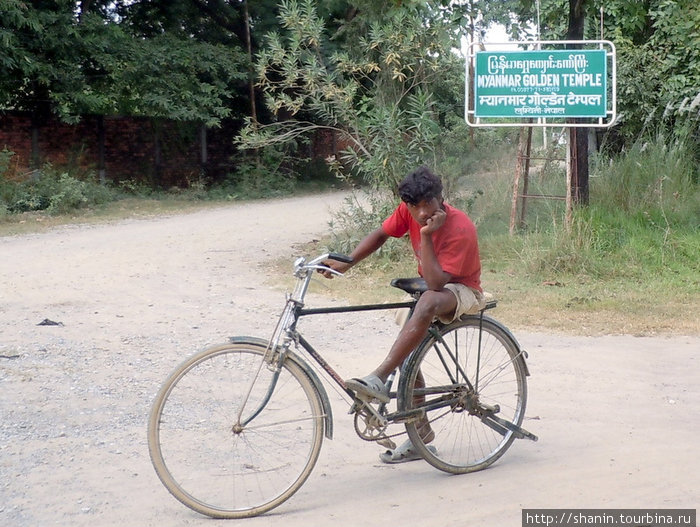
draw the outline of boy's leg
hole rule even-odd
[[[435,436],[430,425],[429,419],[426,414],[421,420],[416,423],[416,427],[421,438],[427,443],[431,442]],[[414,386],[415,389],[425,388],[425,381],[422,373],[419,368]],[[425,401],[425,395],[415,395],[413,399],[414,407],[423,404]]]
[[[457,305],[457,300],[453,292],[446,289],[439,291],[427,291],[423,293],[417,303],[413,314],[402,329],[384,361],[380,365],[374,372],[383,382],[393,372],[420,343],[425,338],[429,326],[436,317],[446,317],[453,313]]]
[[[356,378],[345,381],[347,387],[355,392],[371,399],[376,399],[383,402],[389,402],[389,394],[385,382],[389,375],[399,367],[408,356],[424,339],[431,324],[436,317],[447,318],[453,316],[458,304],[457,298],[451,290],[445,289],[439,291],[429,290],[422,294],[417,303],[412,315],[403,327],[385,359],[373,373],[362,378]]]

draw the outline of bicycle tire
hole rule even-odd
[[[212,347],[192,356],[177,367],[164,383],[156,397],[149,417],[148,432],[149,451],[153,465],[160,479],[170,493],[187,507],[212,518],[241,518],[259,515],[279,506],[298,490],[310,474],[318,458],[323,438],[323,411],[320,397],[314,384],[291,356],[283,362],[276,387],[265,407],[253,420],[236,433],[233,428],[241,403],[250,388],[246,410],[251,412],[258,408],[268,389],[273,373],[262,360],[267,347],[251,338],[250,342],[239,342]]]
[[[449,398],[454,393],[471,396],[471,402],[500,408],[497,415],[518,426],[523,422],[527,398],[526,371],[519,347],[509,333],[490,317],[469,316],[439,328],[439,338],[429,334],[406,362],[402,371],[398,405],[404,410],[411,410],[420,403],[420,388],[416,389],[416,381],[421,371],[428,392],[434,392],[425,396],[429,402],[442,395]],[[436,438],[428,442],[434,448],[428,449],[417,428],[418,422],[406,423],[408,436],[426,461],[436,468],[449,473],[458,474],[481,470],[492,464],[504,454],[515,438],[511,429],[502,434],[485,424],[476,412],[470,412],[465,404],[427,410],[426,414]],[[477,357],[480,361],[480,378],[475,392],[467,390],[464,373],[473,385],[476,381],[476,369]],[[441,395],[441,386],[456,385],[461,387],[451,392],[445,389]],[[452,358],[446,351],[445,345],[453,350]],[[481,350],[479,355],[479,333],[481,329]]]

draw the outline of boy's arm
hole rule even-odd
[[[421,228],[420,232],[421,240],[421,266],[424,278],[429,289],[437,291],[441,291],[453,275],[444,271],[438,261],[432,240],[432,234],[438,230],[444,223],[446,219],[446,212],[440,208],[431,218],[427,220],[427,224]]]
[[[347,263],[330,260],[324,262],[324,264],[339,272],[344,273],[351,267],[358,263],[377,250],[385,243],[389,236],[384,231],[380,226],[379,228],[367,235],[356,247],[349,256],[353,259],[352,263]],[[331,278],[334,276],[328,271],[321,273],[327,278]]]

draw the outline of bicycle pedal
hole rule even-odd
[[[397,446],[395,442],[388,437],[375,441],[380,445],[390,450],[394,450]]]
[[[480,403],[480,405],[481,409],[485,411],[485,413],[494,414],[496,414],[500,412],[500,407],[498,404],[490,405],[484,403]]]
[[[363,411],[371,414],[376,413],[368,401],[362,400],[364,399],[355,398],[353,403],[349,409],[348,414],[362,413]]]

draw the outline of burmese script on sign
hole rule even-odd
[[[474,85],[475,117],[605,117],[607,109],[606,88],[607,63],[605,50],[558,50],[554,51],[477,52]]]

